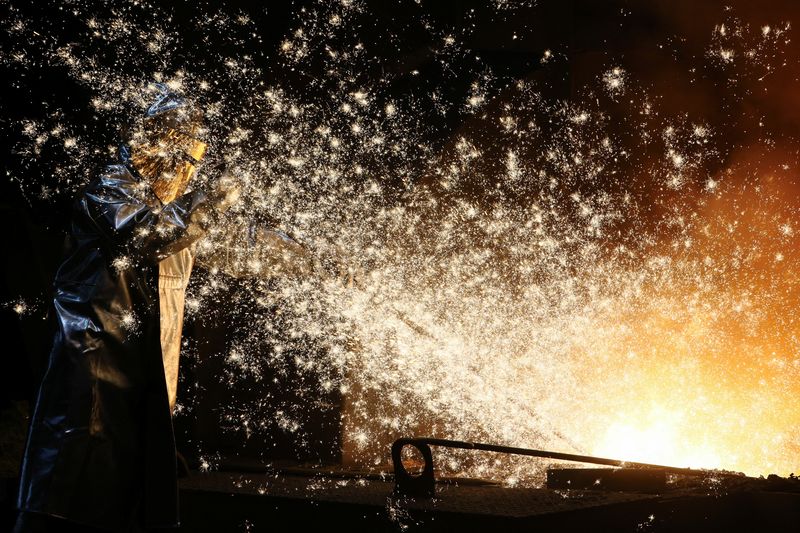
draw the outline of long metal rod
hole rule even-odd
[[[708,475],[712,472],[708,470],[695,469],[628,461],[567,453],[521,448],[497,445],[433,438],[413,438],[409,439],[399,439],[409,444],[422,443],[427,445],[461,449],[478,450],[561,460],[620,467],[651,469],[659,469],[670,473],[693,476]],[[736,477],[743,476],[737,473],[713,471],[713,475]]]

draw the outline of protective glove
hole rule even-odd
[[[241,196],[241,186],[235,178],[229,175],[225,175],[219,179],[215,185],[213,190],[209,195],[209,201],[216,211],[221,214],[226,212],[234,205],[238,202]]]
[[[316,269],[322,276],[336,280],[345,288],[359,287],[363,277],[363,271],[356,265],[351,264],[343,250],[337,246],[328,246],[324,248],[315,249]]]

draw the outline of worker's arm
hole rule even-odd
[[[167,204],[162,204],[148,184],[134,178],[130,173],[120,170],[120,166],[115,166],[87,187],[75,206],[88,222],[92,230],[102,235],[110,246],[130,255],[152,263],[156,263],[193,244],[206,235],[209,230],[219,224],[223,214],[239,197],[239,188],[235,183],[223,178],[217,184],[211,194],[196,190],[187,193]]]
[[[190,245],[202,237],[218,215],[213,205],[202,191],[196,190],[183,195],[171,203],[163,205],[148,186],[117,167],[111,167],[110,171],[89,185],[76,203],[76,208],[88,221],[91,229],[103,236],[111,247],[120,249],[133,256],[155,263]]]
[[[199,264],[208,269],[216,269],[228,275],[239,278],[250,277],[301,277],[311,274],[314,269],[313,258],[306,248],[286,233],[278,229],[243,219],[233,219],[216,226],[208,232],[207,238],[198,244],[196,259]]]

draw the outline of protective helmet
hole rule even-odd
[[[201,112],[182,97],[163,84],[157,83],[153,85],[158,93],[155,100],[147,109],[143,118],[128,138],[132,163],[140,174],[151,181],[151,187],[162,202],[169,203],[184,191],[195,172],[199,161],[204,157],[207,145],[202,139],[205,135]]]

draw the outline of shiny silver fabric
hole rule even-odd
[[[246,220],[233,220],[222,226],[216,226],[210,230],[208,238],[197,244],[196,258],[198,263],[209,269],[217,269],[227,275],[238,278],[251,277],[271,278],[276,277],[296,277],[310,274],[314,268],[312,258],[307,249],[283,231],[259,225]]]
[[[159,262],[159,279],[160,338],[170,411],[173,412],[176,404],[182,329],[184,320],[185,294],[189,281],[194,261],[190,246]]]
[[[53,305],[58,326],[48,365],[33,414],[22,469],[18,504],[21,510],[50,514],[99,528],[118,529],[129,523],[141,506],[148,527],[173,526],[178,522],[174,439],[161,349],[159,287],[159,264],[180,253],[203,235],[215,214],[201,191],[189,192],[168,205],[162,205],[126,162],[111,166],[87,187],[75,203],[67,255],[56,275]],[[179,328],[170,334],[179,339]]]

